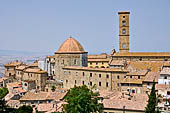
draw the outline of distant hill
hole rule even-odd
[[[32,52],[24,51],[10,50],[0,50],[0,55],[25,55],[23,56],[27,55],[25,56],[29,55],[27,56],[32,55],[48,55],[53,53],[51,52]]]

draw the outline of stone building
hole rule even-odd
[[[95,68],[108,68],[109,66],[110,56],[105,53],[101,53],[103,54],[95,55],[88,55],[88,67]]]
[[[66,66],[78,66],[87,67],[87,53],[82,46],[78,41],[71,37],[69,38],[65,41],[62,44],[59,48],[57,52],[55,52],[55,60],[56,58],[55,65],[55,76],[56,80],[62,80],[64,79],[62,75],[63,75],[63,71],[64,72],[62,68]]]
[[[117,90],[121,91],[121,86],[120,84],[125,75],[126,77],[127,70],[118,69],[110,68],[94,68],[73,66],[67,66],[63,68],[64,72],[63,74],[64,78],[63,87],[68,89],[74,87],[74,85],[79,86],[83,85],[87,85],[90,88],[94,86],[96,88],[94,89],[103,90],[111,90],[109,91]]]
[[[170,52],[130,52],[129,49],[130,51],[129,44],[130,46],[129,41],[129,18],[130,12],[124,11],[120,11],[122,12],[118,12],[119,18],[119,52],[117,52],[113,51],[112,56],[112,60],[123,60],[125,59],[129,61],[170,61]]]

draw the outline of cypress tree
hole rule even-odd
[[[155,82],[152,87],[151,94],[150,92],[148,103],[146,108],[145,109],[145,113],[159,113],[159,112],[158,108],[156,111],[157,101],[155,89]]]

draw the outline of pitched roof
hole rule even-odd
[[[43,73],[47,73],[47,71],[42,70],[39,68],[28,68],[24,70],[24,72],[35,73],[39,73],[39,74]]]
[[[144,82],[155,82],[153,81],[158,82],[158,78],[160,74],[160,72],[148,72],[146,76],[145,77]]]
[[[23,64],[23,62],[20,62],[16,60],[17,61],[14,61],[4,65],[6,67],[13,67]]]
[[[58,90],[54,92],[42,92],[42,91],[35,93],[37,92],[28,92],[19,100],[52,100],[59,101],[66,95],[67,91],[59,90]]]
[[[145,94],[135,94],[132,96],[133,95],[129,96],[124,94],[124,97],[123,97],[121,92],[114,92],[112,95],[108,96],[109,98],[104,99],[102,103],[103,103],[104,107],[104,108],[117,109],[123,109],[123,106],[125,106],[125,109],[130,110],[139,110],[144,111],[147,104],[148,96]]]
[[[166,56],[170,57],[170,52],[129,52],[125,53],[117,52],[116,54],[115,52],[113,56],[129,56],[140,57],[145,56],[148,57],[146,56],[154,57],[152,56],[158,57],[162,57]]]

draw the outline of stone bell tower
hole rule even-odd
[[[122,11],[120,12],[118,12],[119,18],[119,51],[122,52],[129,52],[129,16],[130,12]]]

